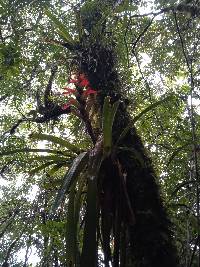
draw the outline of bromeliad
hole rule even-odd
[[[69,80],[69,84],[74,84],[75,86],[75,88],[71,88],[67,86],[62,88],[66,91],[61,94],[65,95],[74,95],[78,101],[77,95],[81,96],[83,96],[83,99],[86,99],[88,96],[97,94],[97,91],[90,86],[90,82],[89,81],[84,74],[81,73],[77,78],[73,78]],[[73,105],[78,106],[78,105],[77,101],[73,98],[70,98],[68,102],[62,106],[63,111],[64,110],[68,109]],[[81,88],[82,90],[79,89]]]

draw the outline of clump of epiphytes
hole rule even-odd
[[[63,95],[67,96],[70,95],[71,97],[69,98],[68,99],[67,103],[65,103],[62,107],[63,110],[71,110],[69,109],[73,106],[79,107],[79,104],[77,100],[79,95],[82,99],[86,100],[88,96],[97,94],[97,91],[91,87],[90,83],[86,76],[82,73],[78,75],[69,80],[69,85],[73,85],[73,88],[67,86],[63,88],[64,90]],[[72,97],[73,95],[75,97]]]

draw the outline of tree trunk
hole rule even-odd
[[[120,142],[117,149],[113,153],[111,157],[104,160],[101,169],[101,180],[99,183],[99,191],[101,195],[100,205],[101,205],[103,242],[103,246],[105,257],[105,266],[107,266],[112,259],[113,266],[118,266],[151,267],[173,267],[178,266],[176,251],[172,239],[171,224],[168,218],[161,199],[159,189],[156,180],[156,176],[150,160],[147,156],[143,145],[140,138],[137,134],[134,125]],[[113,141],[114,145],[121,132],[132,122],[126,109],[126,102],[123,98],[121,89],[122,87],[115,66],[115,55],[112,48],[96,43],[88,48],[83,50],[79,59],[80,65],[80,72],[85,74],[88,78],[93,88],[98,91],[97,98],[97,102],[101,114],[105,96],[110,96],[111,104],[120,99],[120,104],[118,109],[113,127]],[[114,240],[114,244],[112,249],[109,243],[113,236]],[[111,256],[111,249],[114,255]]]

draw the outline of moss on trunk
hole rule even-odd
[[[144,147],[140,138],[137,134],[134,125],[133,125],[111,156],[103,162],[101,170],[99,185],[99,193],[101,209],[101,225],[103,240],[103,248],[105,256],[105,265],[108,266],[108,262],[112,260],[114,266],[156,267],[174,267],[178,265],[176,250],[173,244],[171,226],[160,196],[159,188],[156,182],[156,176],[150,160],[146,154]],[[126,102],[123,97],[122,88],[116,69],[116,58],[114,53],[112,47],[106,47],[98,43],[82,48],[81,57],[77,59],[78,61],[80,72],[85,74],[88,78],[93,88],[98,91],[97,101],[101,111],[105,96],[110,96],[112,103],[120,99],[120,103],[113,128],[113,142],[115,142],[123,130],[130,124],[131,120],[126,109]],[[113,246],[109,246],[112,236],[114,240]]]

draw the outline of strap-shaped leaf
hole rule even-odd
[[[133,122],[133,123],[137,122],[140,118],[148,112],[159,106],[165,102],[171,100],[173,100],[171,99],[175,96],[171,95],[169,96],[168,96],[154,103],[153,103],[146,108],[142,111],[141,112],[141,113],[134,117]]]
[[[97,142],[96,146],[90,155],[89,163],[88,168],[88,181],[87,200],[86,215],[84,232],[83,241],[83,245],[81,257],[81,262],[80,267],[92,267],[96,266],[97,244],[96,232],[97,228],[97,217],[98,213],[97,208],[97,179],[99,171],[102,161],[103,158],[102,153],[102,149]]]
[[[87,164],[88,158],[88,154],[87,152],[83,152],[75,158],[70,169],[67,172],[64,177],[62,186],[61,187],[59,190],[54,203],[53,204],[50,212],[50,216],[52,216],[55,212],[64,198],[66,193],[69,191],[70,187],[77,178],[80,173],[85,167]]]
[[[62,38],[70,44],[74,44],[74,40],[73,39],[67,30],[66,25],[64,24],[53,14],[52,13],[49,9],[45,9],[45,13],[48,17],[54,24],[56,28],[58,33],[60,34]]]
[[[104,154],[109,154],[111,149],[112,143],[112,128],[115,116],[117,110],[119,105],[119,101],[115,102],[112,106],[110,103],[110,97],[106,97],[104,101],[103,110],[103,120],[102,118],[103,126],[102,124],[103,132],[103,140],[104,150]]]
[[[42,161],[51,160],[55,162],[62,162],[71,163],[71,159],[70,161],[68,157],[64,157],[57,155],[43,155],[39,156],[32,157],[28,160],[33,160]]]
[[[128,132],[139,119],[144,115],[155,108],[162,104],[166,101],[173,100],[171,99],[175,96],[171,95],[166,97],[165,98],[158,101],[150,105],[137,115],[136,115],[128,126],[123,130],[118,139],[116,143],[116,145],[125,137]]]
[[[36,133],[32,133],[30,136],[30,138],[38,140],[44,140],[49,141],[55,144],[58,144],[64,147],[65,147],[71,151],[78,154],[80,153],[80,149],[74,145],[67,141],[59,137],[58,137],[51,135]]]
[[[75,211],[74,215],[75,213],[74,217],[75,215],[75,223],[78,227],[79,214],[81,206],[81,202],[82,192],[86,181],[86,177],[84,175],[86,174],[81,175],[81,176],[78,182],[78,187],[76,195],[75,204]]]
[[[50,176],[53,176],[59,169],[65,165],[64,163],[59,163],[57,164],[51,168],[48,172],[49,177]]]
[[[51,162],[47,162],[43,164],[38,167],[31,170],[30,169],[30,173],[28,174],[33,175],[34,175],[47,167],[53,164],[55,164],[52,160]]]
[[[10,147],[6,149],[6,147],[4,148],[5,150],[0,153],[0,156],[13,155],[11,154],[22,153],[31,153],[33,152],[38,153],[42,153],[42,152],[55,154],[62,155],[66,155],[68,154],[69,156],[69,152],[68,151],[64,152],[66,151],[62,151],[49,149],[36,149],[26,148],[20,149],[10,150]]]
[[[75,262],[77,264],[76,259],[77,261],[78,250],[77,235],[77,231],[79,224],[79,216],[81,204],[81,199],[83,187],[85,183],[85,177],[81,176],[77,183],[74,183],[70,191],[68,203],[67,215],[66,234],[66,256],[67,262],[69,266],[74,266]],[[75,193],[75,188],[78,183],[78,188],[76,194]]]
[[[69,196],[67,211],[67,215],[66,232],[66,257],[68,266],[74,266],[76,258],[76,230],[75,230],[77,226],[75,224],[75,188],[76,184],[75,182],[70,191]]]
[[[83,245],[81,259],[81,267],[85,267],[86,266],[91,267],[95,266],[97,247],[96,233],[97,223],[97,184],[96,179],[92,179],[94,180],[89,179],[88,183],[87,196],[87,201],[86,216],[84,232]]]

